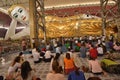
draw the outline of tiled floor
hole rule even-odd
[[[47,80],[45,79],[47,74],[49,71],[49,67],[50,63],[40,62],[42,63],[34,64],[32,58],[28,58],[30,57],[30,54],[26,54],[25,57],[25,59],[29,61],[30,62],[32,67],[36,69],[36,75],[42,79],[43,80]],[[17,53],[14,53],[10,54],[4,55],[5,60],[5,64],[1,64],[1,61],[0,64],[0,75],[5,75],[7,72],[9,66],[11,62],[11,60],[13,60],[16,55],[19,55]],[[87,66],[87,59],[83,59],[77,56],[77,53],[74,53],[75,62],[78,67],[79,65],[79,67],[83,65]],[[107,76],[99,75],[99,77],[103,80],[120,80],[119,75],[120,77],[120,75],[112,74],[108,74]],[[91,76],[97,76],[92,74],[93,73],[85,73],[85,75],[86,79]],[[67,75],[65,75],[66,79],[67,80]],[[63,56],[63,54],[61,57],[62,60]]]

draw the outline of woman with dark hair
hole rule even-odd
[[[0,80],[4,80],[4,77],[2,76],[0,76]]]
[[[23,64],[21,66],[21,77],[22,79],[20,80],[36,80],[35,72],[34,71],[31,67],[28,61],[27,61],[23,62]]]
[[[98,77],[90,77],[86,80],[102,80]]]
[[[12,63],[8,70],[8,73],[6,77],[9,77],[14,78],[15,75],[17,71],[21,66],[21,58],[18,56],[17,56]]]
[[[76,68],[75,71],[71,72],[70,73],[68,76],[68,80],[86,80],[83,72],[79,70],[81,68]]]
[[[63,74],[61,74],[61,67],[60,67],[58,62],[57,61],[53,61],[52,66],[52,72],[48,73],[46,79],[47,80],[65,80],[65,78]]]
[[[23,52],[20,52],[18,56],[20,57],[23,62],[24,60],[24,56]]]
[[[73,58],[71,58],[69,53],[66,53],[66,58],[64,58],[64,68],[65,74],[69,74],[72,70],[73,72],[75,68],[76,67],[74,62]]]
[[[57,52],[54,58],[52,58],[50,66],[50,71],[52,71],[52,64],[55,60],[56,61],[58,62],[60,67],[62,68],[62,64],[60,58],[60,54],[58,53]]]
[[[9,80],[10,80],[14,79],[18,70],[21,66],[21,58],[18,56],[16,57],[15,58],[10,66],[9,65],[7,76],[6,74],[6,79]]]
[[[23,54],[23,52],[20,52],[18,56],[22,56]]]

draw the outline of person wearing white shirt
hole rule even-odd
[[[101,40],[104,41],[105,41],[106,36],[104,35],[103,35]]]
[[[93,37],[91,36],[89,36],[89,40],[91,41]]]
[[[98,56],[103,56],[103,48],[100,46],[102,45],[98,45],[97,49],[98,53]]]
[[[7,75],[5,76],[8,78],[12,78],[8,80],[10,80],[15,77],[15,75],[18,70],[21,66],[22,60],[21,62],[21,57],[18,56],[16,57],[15,58],[11,65],[9,66]]]
[[[35,48],[32,50],[32,54],[34,62],[34,63],[38,63],[41,62],[42,59],[40,57],[40,53],[39,53],[37,48]]]
[[[52,54],[50,50],[48,49],[45,54],[44,57],[44,61],[46,62],[50,62],[52,58]]]
[[[61,53],[61,49],[60,46],[57,46],[56,49],[56,53],[60,53],[59,54]]]
[[[101,44],[101,39],[99,37],[98,42],[98,44]]]

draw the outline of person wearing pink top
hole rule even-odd
[[[115,51],[120,51],[120,45],[119,47],[116,43],[115,45],[114,43],[113,48]]]
[[[89,65],[89,69],[92,73],[97,74],[102,74],[103,72],[103,71],[99,62],[97,59],[91,59],[93,60],[88,60]]]

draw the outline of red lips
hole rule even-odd
[[[24,21],[26,19],[26,15],[23,19]]]

